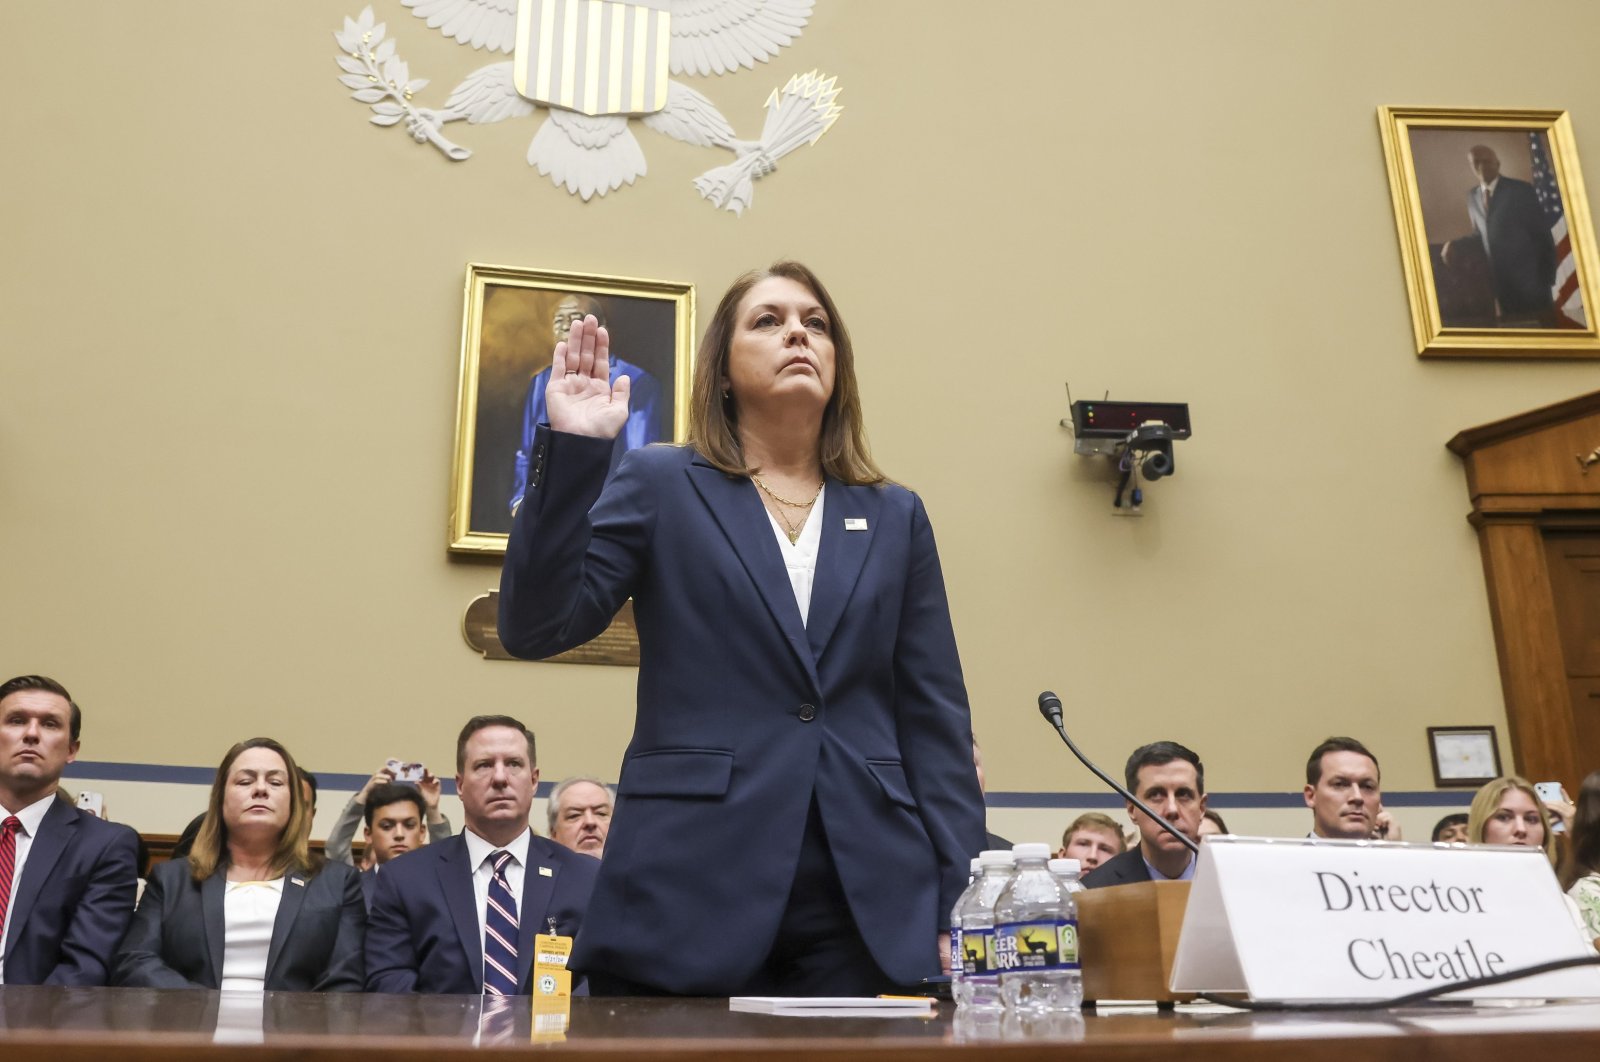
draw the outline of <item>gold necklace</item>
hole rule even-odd
[[[815,503],[821,492],[824,484],[820,483],[818,488],[809,501],[799,502],[786,499],[779,496],[769,488],[758,474],[752,473],[752,479],[765,494],[780,504],[794,508],[808,508]]]
[[[758,475],[752,473],[752,478],[760,490],[780,506],[804,510],[798,525],[790,521],[780,507],[772,510],[782,525],[786,535],[792,545],[796,545],[805,524],[806,517],[820,495],[825,484],[825,479],[819,486],[811,499],[805,502],[797,502],[780,497],[771,490]]]

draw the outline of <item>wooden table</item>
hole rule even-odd
[[[1374,1013],[1361,1012],[1252,1014],[1213,1009],[1103,1011],[1026,1026],[1014,1020],[980,1024],[944,1005],[933,1018],[791,1018],[731,1013],[725,999],[574,999],[567,1031],[536,1041],[534,1016],[526,1000],[486,1031],[479,997],[273,994],[241,1004],[216,992],[0,986],[0,1060],[10,1062],[179,1062],[215,1058],[308,1062],[444,1062],[504,1051],[574,1053],[589,1062],[680,1062],[688,1058],[754,1062],[914,1062],[985,1058],[1181,1062],[1222,1059],[1316,1062],[1539,1062],[1600,1059],[1600,1004],[1552,1005],[1501,1010],[1450,1007]],[[498,1033],[509,1037],[505,1048],[478,1043]]]

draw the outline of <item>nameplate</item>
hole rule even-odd
[[[1445,984],[1551,961],[1594,954],[1575,923],[1544,853],[1539,849],[1222,837],[1204,843],[1189,897],[1169,987],[1175,992],[1245,992],[1254,1000],[1292,1002],[1382,1000]],[[1600,967],[1571,969],[1453,994],[1456,999],[1600,998]]]

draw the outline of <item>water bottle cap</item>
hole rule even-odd
[[[1014,856],[1012,852],[1007,850],[983,850],[979,856],[979,862],[983,867],[996,866],[1011,866],[1014,862]]]
[[[1081,871],[1081,864],[1079,860],[1068,858],[1049,859],[1047,866],[1052,873],[1060,875],[1078,875]]]
[[[1048,844],[1040,843],[1021,843],[1013,846],[1012,852],[1018,861],[1027,860],[1037,860],[1041,861],[1048,860],[1051,854],[1051,850]]]

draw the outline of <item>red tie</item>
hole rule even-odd
[[[16,836],[21,827],[20,820],[15,816],[9,816],[0,825],[0,933],[4,930],[12,893],[12,888],[16,858]]]

